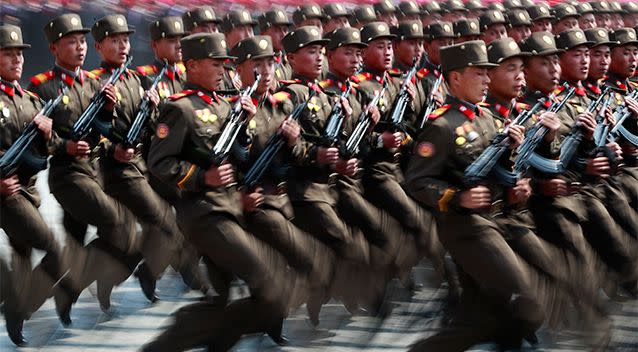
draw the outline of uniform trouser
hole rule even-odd
[[[628,193],[620,181],[618,175],[617,175],[606,181],[597,187],[597,194],[603,202],[614,220],[621,226],[624,231],[634,239],[638,239],[638,211],[635,210],[630,203]]]
[[[51,293],[51,289],[57,280],[63,276],[68,268],[68,255],[57,241],[31,198],[21,192],[9,197],[2,197],[0,204],[0,226],[8,236],[10,244],[14,251],[11,265],[12,269],[7,290],[4,295],[6,309],[17,318],[24,319],[37,309]],[[39,265],[33,271],[31,265],[31,253],[33,248],[45,251],[46,254]]]
[[[140,160],[126,164],[120,163],[108,158],[104,158],[102,169],[104,174],[105,189],[107,193],[125,205],[130,211],[143,225],[144,232],[141,239],[131,245],[125,253],[133,255],[140,251],[153,278],[158,278],[175,259],[179,247],[178,228],[175,215],[169,204],[165,201],[152,189],[145,176],[145,172],[138,167],[144,163]]]
[[[491,217],[470,213],[465,214],[447,213],[439,216],[440,239],[467,278],[457,317],[453,319],[451,326],[440,333],[416,345],[414,351],[460,351],[480,342],[490,339],[498,339],[499,330],[513,337],[522,338],[534,332],[543,322],[543,309],[534,296],[535,292],[531,286],[530,267],[510,248],[503,235],[505,230]],[[470,314],[477,309],[476,302],[483,300],[482,314]]]

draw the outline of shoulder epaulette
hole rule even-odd
[[[31,78],[30,81],[34,86],[37,86],[55,77],[55,72],[53,71],[46,71],[48,72],[41,73]]]
[[[279,80],[278,82],[285,85],[296,84],[294,83],[299,83],[302,81],[295,79],[293,80]]]
[[[319,81],[319,85],[324,89],[325,89],[330,86],[334,83],[334,81],[330,79],[326,79],[320,82]]]
[[[25,89],[23,91],[25,92],[32,97],[39,98],[39,95],[35,93]]]
[[[561,93],[565,90],[565,87],[563,86],[561,86],[559,87],[554,90],[554,94],[557,95]]]
[[[484,102],[480,102],[476,104],[479,106],[484,107],[488,107],[491,105],[488,103]]]
[[[638,82],[630,81],[628,81],[629,84],[632,88],[637,89],[638,89]]]
[[[180,62],[181,63],[177,63],[177,66],[176,64],[178,70],[180,70],[180,72],[185,72],[186,70],[186,69],[184,64]]]
[[[418,71],[417,70],[416,76],[420,79],[421,79],[427,76],[430,72],[430,70],[426,68],[423,68]]]
[[[145,76],[155,74],[158,72],[158,68],[154,65],[149,64],[149,65],[140,66],[136,67],[136,69],[137,73],[143,76]]]
[[[230,96],[224,96],[223,98],[226,102],[230,103],[234,103],[235,102],[239,99],[239,95],[232,95]]]
[[[96,76],[99,77],[106,72],[106,69],[104,68],[98,68],[91,71],[90,72]]]
[[[174,94],[168,97],[169,100],[174,101],[178,100],[182,98],[190,95],[194,93],[196,91],[194,90],[184,90],[184,91],[177,93]]]
[[[444,114],[451,106],[451,104],[449,104],[441,107],[432,112],[428,117],[429,120],[434,120],[438,118]]]
[[[280,91],[271,95],[272,101],[274,103],[279,103],[284,101],[290,99],[291,95],[291,94],[285,91]]]
[[[356,75],[352,76],[352,78],[353,82],[358,83],[360,83],[369,80],[372,76],[372,74],[367,72],[363,73],[360,73]]]
[[[397,68],[394,68],[387,71],[390,76],[393,77],[399,77],[403,75],[403,72]]]
[[[522,102],[516,102],[514,106],[515,106],[516,110],[519,112],[524,110],[528,110],[530,107],[530,105]]]
[[[99,76],[90,71],[82,70],[83,73],[86,77],[97,80],[98,78],[99,80]]]

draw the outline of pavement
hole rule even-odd
[[[4,326],[4,319],[0,319],[0,351],[41,351],[45,352],[104,351],[136,351],[145,343],[161,332],[171,321],[173,312],[184,305],[198,301],[199,293],[187,290],[178,274],[169,269],[158,283],[159,302],[152,304],[145,299],[135,278],[130,278],[113,291],[111,311],[107,314],[101,311],[97,302],[95,283],[83,292],[72,311],[73,325],[66,328],[59,322],[52,299],[45,303],[24,325],[24,334],[29,342],[29,347],[16,349],[7,336]],[[337,351],[341,352],[362,351],[376,351],[383,352],[406,351],[414,342],[438,332],[441,327],[442,307],[447,291],[445,283],[441,283],[429,263],[425,262],[414,268],[415,279],[424,286],[413,294],[405,290],[398,283],[393,282],[388,296],[394,307],[390,315],[385,319],[363,316],[351,316],[339,301],[331,301],[323,307],[320,317],[321,322],[318,328],[312,327],[303,306],[291,314],[284,324],[284,333],[291,341],[290,345],[283,347],[274,344],[269,338],[262,335],[245,336],[232,351]],[[607,301],[606,308],[613,322],[613,335],[608,351],[638,351],[638,302],[634,301],[619,303]],[[589,350],[581,333],[564,328],[558,332],[543,328],[538,334],[540,342],[535,348],[525,344],[523,351],[584,351]],[[63,238],[60,207],[46,188],[46,174],[39,176],[38,187],[43,200],[41,211],[59,239]],[[0,233],[0,257],[6,258],[8,247],[4,233]],[[493,344],[475,345],[471,351],[496,351]],[[232,288],[233,295],[238,296],[245,294],[245,290],[240,284]],[[41,259],[42,253],[36,253],[33,258],[34,262]],[[95,228],[90,228],[90,235],[94,236]],[[574,320],[578,317],[565,317]]]

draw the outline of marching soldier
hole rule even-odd
[[[442,16],[443,10],[438,2],[428,2],[421,4],[422,14],[421,19],[423,27],[426,28],[430,24],[434,22],[442,21]]]
[[[527,11],[523,9],[517,9],[511,10],[507,13],[507,36],[511,38],[516,42],[520,42],[527,38],[531,35],[531,28],[532,24],[531,19]]]
[[[343,5],[337,3],[335,4],[328,4],[324,6],[323,11],[325,17],[323,20],[323,29],[324,33],[330,33],[336,29],[346,27],[351,27],[348,19],[349,13]]]
[[[378,20],[373,6],[369,4],[363,4],[354,8],[352,12],[351,19],[351,25],[356,28],[360,30],[362,27],[368,23],[373,22]]]
[[[610,63],[611,47],[614,43],[609,40],[609,35],[607,29],[599,27],[600,28],[592,28],[584,31],[588,41],[594,42],[590,50],[590,62],[587,79],[584,83],[584,86],[590,99],[595,100],[602,92],[601,88],[602,82],[607,73]]]
[[[374,7],[378,22],[379,21],[384,22],[388,25],[392,27],[398,25],[398,20],[396,15],[397,9],[393,4],[391,0],[382,0],[377,2],[373,5]]]
[[[291,78],[291,70],[286,57],[283,51],[282,39],[289,31],[290,26],[292,25],[284,9],[280,7],[273,7],[258,17],[259,28],[262,35],[270,36],[275,54],[276,67],[275,68],[275,78],[278,80],[287,80]]]
[[[420,21],[421,10],[416,2],[409,0],[405,1],[399,2],[398,21]]]
[[[597,27],[602,27],[610,30],[612,29],[611,20],[611,9],[609,3],[606,1],[593,1],[588,3],[593,7],[593,12],[595,19]]]
[[[596,19],[594,15],[595,10],[593,8],[590,3],[580,3],[577,7],[578,12],[580,16],[579,15],[578,22],[578,27],[583,30],[589,29],[597,27]]]
[[[294,11],[292,16],[295,28],[299,28],[305,26],[314,26],[318,28],[321,35],[326,32],[323,27],[323,20],[326,18],[320,6],[315,3],[309,3],[300,6]]]
[[[2,288],[4,299],[4,313],[8,335],[14,344],[21,347],[27,343],[22,334],[23,321],[29,317],[44,301],[41,295],[50,293],[52,289],[63,290],[64,294],[73,296],[74,292],[69,285],[69,278],[65,277],[69,262],[65,257],[65,250],[55,238],[53,233],[38,210],[40,199],[35,187],[36,175],[40,170],[20,163],[17,170],[2,170],[3,174],[0,179],[0,226],[8,236],[10,245],[14,252],[7,285]],[[21,88],[18,82],[21,77],[24,60],[22,51],[31,47],[23,42],[22,33],[19,27],[11,25],[2,25],[0,29],[0,118],[0,151],[6,156],[6,152],[21,136],[28,125],[36,129],[37,137],[25,153],[32,153],[39,158],[46,157],[57,143],[57,138],[52,131],[52,120],[40,113],[43,103],[37,95]],[[45,251],[46,255],[34,270],[31,265],[31,253],[33,248]]]
[[[638,26],[638,5],[634,2],[627,2],[622,4],[623,9],[625,13],[622,14],[624,23],[624,27],[629,28],[634,28]]]
[[[483,4],[480,0],[471,0],[467,2],[466,2],[465,6],[468,11],[467,16],[466,14],[467,19],[476,19],[478,20],[484,11],[488,10],[488,7]]]
[[[533,6],[527,8],[528,13],[531,19],[532,24],[531,29],[532,33],[535,32],[552,32],[552,24],[554,17],[551,13],[549,8],[546,4],[540,3]]]
[[[193,34],[202,32],[211,33],[217,33],[220,20],[216,18],[214,10],[209,6],[202,6],[189,10],[182,15],[182,20],[186,31]]]
[[[502,348],[518,348],[523,338],[533,333],[543,323],[543,313],[539,303],[532,293],[529,269],[505,242],[505,229],[496,222],[499,199],[513,205],[524,201],[525,197],[488,181],[488,186],[466,186],[462,177],[465,167],[476,159],[497,133],[497,127],[490,115],[475,104],[482,101],[490,81],[486,70],[497,65],[489,63],[484,42],[474,41],[447,47],[441,50],[442,70],[450,90],[444,106],[430,116],[430,122],[419,136],[408,171],[407,189],[415,199],[437,211],[441,241],[467,277],[458,313],[449,326],[440,333],[414,345],[412,351],[440,351],[463,350],[486,339],[498,342]],[[514,148],[523,140],[523,129],[518,125],[508,129]],[[491,303],[489,309],[483,304],[487,300]]]
[[[227,45],[231,48],[235,46],[240,41],[254,36],[253,27],[257,22],[253,20],[251,14],[245,9],[237,10],[226,13],[222,19],[220,29],[225,35]],[[241,86],[241,81],[236,72],[235,63],[229,60],[225,63],[226,69],[226,73],[224,77],[223,84],[220,91],[233,96]]]
[[[442,17],[442,21],[453,23],[458,20],[466,18],[468,11],[463,4],[463,2],[459,0],[448,0],[441,5],[444,10],[444,12]]]
[[[505,26],[507,22],[502,12],[495,10],[488,10],[483,13],[480,18],[481,38],[488,46],[492,41],[506,37],[507,35],[506,27]]]
[[[94,153],[101,139],[96,130],[81,141],[72,140],[73,126],[88,106],[94,93],[101,88],[96,75],[82,69],[87,50],[87,43],[84,35],[91,30],[83,27],[80,17],[75,14],[65,14],[51,20],[43,29],[55,60],[53,68],[49,71],[37,75],[31,78],[30,88],[42,98],[48,100],[58,98],[61,87],[68,89],[64,94],[59,108],[52,113],[53,128],[59,138],[50,161],[49,180],[49,188],[64,210],[64,226],[81,247],[85,244],[86,224],[96,225],[99,238],[87,246],[86,263],[82,265],[82,271],[77,273],[78,282],[74,294],[70,297],[63,294],[56,294],[56,308],[63,325],[71,324],[70,312],[72,303],[77,299],[83,289],[103,275],[111,275],[103,268],[115,269],[121,266],[116,259],[104,253],[100,244],[105,241],[115,243],[127,243],[133,238],[135,231],[134,219],[126,207],[107,193],[101,181],[101,175],[96,163]],[[80,257],[82,253],[78,251],[75,255]]]
[[[557,34],[569,29],[578,28],[578,21],[579,15],[576,9],[573,5],[566,3],[559,3],[552,7],[552,12],[554,16],[554,22],[552,25],[552,33]]]
[[[460,43],[468,41],[478,40],[481,34],[479,26],[479,20],[476,18],[469,18],[464,20],[460,20],[454,23],[454,33],[456,37],[453,43]]]

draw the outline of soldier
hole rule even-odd
[[[610,3],[610,7],[612,11],[611,16],[611,26],[613,30],[621,29],[621,28],[625,27],[624,22],[623,15],[625,11],[620,3],[616,1],[611,1]]]
[[[527,8],[528,13],[530,16],[532,23],[531,32],[552,32],[552,23],[555,17],[551,15],[549,7],[543,4],[538,4],[531,7]]]
[[[638,5],[634,2],[627,2],[622,4],[624,12],[623,13],[624,27],[631,28],[638,26]]]
[[[323,11],[325,17],[323,20],[323,29],[324,33],[330,33],[336,29],[346,27],[351,27],[348,19],[349,13],[343,5],[336,3],[338,4],[328,4],[324,6]]]
[[[397,11],[391,0],[382,0],[375,3],[374,6],[378,21],[384,22],[393,27],[398,25],[398,20],[396,14]]]
[[[351,18],[351,25],[357,28],[357,29],[361,29],[365,24],[376,21],[378,20],[373,6],[369,4],[365,4],[354,7]]]
[[[552,31],[554,34],[558,34],[566,30],[574,28],[578,28],[578,18],[580,17],[575,7],[569,4],[565,3],[558,3],[552,8],[552,12],[555,18],[552,27]]]
[[[520,42],[527,38],[531,35],[531,25],[532,27],[531,19],[527,11],[523,9],[519,9],[515,10],[510,10],[507,14],[508,23],[507,26],[507,36],[511,37],[516,42]]]
[[[464,20],[460,20],[454,23],[454,33],[456,38],[453,43],[460,43],[474,40],[478,40],[481,34],[479,26],[479,20],[475,18],[469,18]]]
[[[23,321],[29,317],[43,302],[52,289],[63,290],[65,294],[72,295],[74,292],[69,285],[69,278],[65,277],[68,264],[63,248],[56,240],[53,233],[38,210],[40,199],[35,186],[36,174],[39,170],[20,163],[17,170],[2,170],[4,174],[0,177],[0,226],[8,236],[10,244],[13,250],[10,277],[7,285],[3,287],[4,311],[7,332],[12,342],[18,346],[23,346],[27,343],[22,334]],[[52,131],[52,120],[40,113],[43,103],[35,94],[21,88],[18,82],[21,77],[24,60],[22,51],[31,47],[23,42],[22,33],[19,27],[11,25],[2,25],[0,29],[0,108],[2,115],[0,122],[1,127],[0,149],[3,155],[22,134],[25,128],[32,123],[39,136],[26,152],[38,157],[46,157],[57,144],[56,138]],[[46,255],[34,270],[31,265],[31,255],[33,248],[45,251]]]
[[[299,28],[305,26],[314,26],[318,28],[322,36],[325,32],[323,28],[323,20],[326,18],[320,6],[314,3],[310,3],[298,7],[293,13],[293,21],[296,28]]]
[[[421,19],[423,27],[427,27],[430,23],[434,22],[441,21],[443,10],[438,2],[429,2],[421,4],[422,14]]]
[[[426,35],[424,46],[425,55],[423,55],[423,62],[421,66],[424,70],[419,73],[424,76],[422,82],[425,86],[424,91],[429,94],[434,83],[441,76],[440,69],[441,62],[440,59],[440,52],[441,48],[454,44],[454,33],[452,30],[452,24],[447,22],[431,23],[424,31]],[[447,88],[442,84],[440,87],[440,91],[442,95],[441,101],[443,99]],[[476,22],[470,22],[470,27],[471,29],[471,24]]]
[[[227,12],[223,17],[220,26],[221,32],[225,34],[226,40],[230,48],[237,44],[241,40],[254,36],[253,27],[257,22],[253,20],[249,11],[244,9]],[[226,71],[222,87],[218,90],[223,94],[235,95],[241,85],[241,81],[237,75],[235,65],[233,61],[229,60],[225,63]]]
[[[609,30],[612,29],[611,24],[611,10],[608,1],[593,1],[588,3],[590,4],[594,10],[594,15],[596,22],[597,26],[605,28]]]
[[[109,274],[103,269],[109,267],[116,269],[121,265],[113,258],[102,252],[100,243],[107,241],[119,243],[130,241],[135,231],[134,220],[124,205],[106,193],[101,183],[101,176],[94,159],[95,150],[100,140],[100,135],[95,131],[81,141],[73,141],[71,134],[74,124],[89,104],[93,93],[100,89],[97,76],[82,69],[87,50],[85,35],[91,30],[83,27],[80,17],[75,14],[65,14],[51,20],[43,29],[55,61],[53,68],[49,71],[37,75],[31,78],[30,88],[43,99],[50,100],[59,97],[61,85],[68,88],[62,99],[61,107],[55,110],[51,117],[53,121],[53,128],[59,138],[50,162],[49,179],[49,188],[64,210],[64,225],[80,247],[85,243],[86,223],[96,226],[99,239],[88,245],[88,256],[81,272],[77,273],[78,282],[73,295],[69,297],[64,294],[55,294],[56,310],[63,324],[68,326],[71,322],[70,313],[72,303],[77,299],[83,289],[99,277]],[[75,255],[80,258],[82,253],[78,251]]]
[[[611,60],[611,47],[614,43],[609,40],[609,35],[607,29],[598,27],[586,30],[584,32],[588,40],[594,43],[590,49],[590,62],[587,79],[584,83],[584,86],[590,99],[595,99],[602,92],[601,88],[602,82],[608,70]]]
[[[252,297],[227,303],[230,280],[214,282],[214,287],[220,295],[219,299],[186,307],[177,313],[175,323],[154,341],[144,347],[146,351],[170,351],[183,350],[215,341],[215,346],[221,350],[231,347],[245,331],[256,326],[259,331],[270,331],[277,340],[282,318],[287,310],[286,300],[294,300],[291,285],[295,284],[294,278],[284,276],[285,264],[280,256],[262,242],[246,231],[240,195],[235,186],[233,159],[219,165],[212,163],[209,157],[215,137],[219,137],[223,123],[231,114],[231,106],[215,93],[224,72],[223,61],[229,59],[223,34],[201,33],[182,38],[182,51],[187,73],[186,90],[171,97],[162,108],[149,155],[149,167],[160,179],[183,190],[177,209],[178,219],[186,237],[206,256],[209,269],[231,279],[235,275],[245,281],[251,289]],[[242,96],[239,101],[248,120],[254,116],[256,109],[250,97]],[[218,325],[223,321],[225,326]]]
[[[450,90],[445,106],[430,116],[430,122],[418,137],[415,151],[408,170],[407,188],[410,195],[422,203],[436,210],[442,242],[468,278],[464,290],[457,316],[442,332],[414,345],[412,351],[447,350],[464,350],[481,341],[489,340],[497,341],[502,348],[519,348],[523,337],[533,333],[542,324],[543,316],[540,304],[533,295],[528,268],[509,247],[504,238],[504,228],[496,222],[493,204],[509,195],[509,204],[518,204],[526,198],[515,190],[507,189],[488,182],[487,186],[466,186],[462,178],[464,168],[475,159],[497,133],[497,127],[491,117],[475,104],[482,101],[490,81],[486,69],[496,66],[488,61],[485,45],[481,40],[446,47],[441,50],[442,70]],[[523,140],[523,129],[518,125],[508,129],[514,148]],[[481,304],[485,300],[492,302],[490,309]],[[497,314],[504,314],[505,320],[499,319]]]
[[[493,41],[497,39],[503,38],[507,36],[507,32],[505,26],[507,22],[502,12],[495,10],[488,10],[482,14],[480,18],[481,38],[487,45]]]
[[[278,80],[286,80],[291,78],[291,70],[283,50],[282,39],[289,31],[289,29],[292,24],[288,18],[284,9],[280,7],[274,7],[259,16],[258,20],[260,32],[263,35],[267,35],[271,37],[272,43],[275,53],[275,59],[276,63],[275,72],[275,78]]]
[[[185,68],[182,62],[181,46],[180,39],[186,35],[181,17],[167,16],[152,22],[149,27],[152,49],[156,57],[152,64],[141,66],[136,68],[143,86],[147,90],[151,88],[153,82],[164,66],[164,61],[168,65],[166,72],[157,84],[156,89],[162,102],[172,95],[182,91],[185,80]],[[208,285],[202,281],[201,274],[198,267],[199,259],[195,249],[186,242],[181,250],[179,256],[172,265],[181,275],[186,285],[191,288],[200,290],[205,293],[208,291]],[[180,190],[174,186],[164,184],[152,174],[149,174],[149,183],[160,196],[174,207],[180,198]],[[153,236],[145,239],[147,242],[146,246],[165,247],[171,246],[171,243],[164,243],[164,240],[183,242],[182,234],[176,234],[179,239],[167,239],[160,236]],[[150,137],[144,145],[150,146]],[[147,158],[147,150],[144,150],[144,157]],[[153,125],[149,129],[154,130]]]
[[[471,0],[467,2],[466,2],[465,6],[468,11],[466,15],[467,19],[474,19],[478,20],[484,11],[488,10],[488,7],[483,4],[480,0]]]
[[[186,31],[192,33],[192,34],[204,32],[211,33],[217,33],[220,20],[216,18],[214,10],[209,6],[202,6],[190,10],[184,13],[182,16],[183,23]]]
[[[413,1],[409,0],[407,1],[403,1],[399,3],[398,20],[401,21],[420,20],[421,15],[421,11],[417,3]]]
[[[468,11],[463,4],[463,2],[459,0],[448,0],[442,4],[442,7],[445,11],[442,17],[442,21],[453,23],[461,19],[465,18]]]
[[[153,303],[158,299],[155,293],[155,280],[173,260],[175,243],[169,247],[156,247],[151,245],[152,241],[143,240],[152,236],[165,236],[171,239],[179,232],[172,208],[151,187],[146,177],[147,168],[141,154],[143,146],[136,148],[126,145],[114,138],[115,134],[125,136],[133,123],[143,99],[146,95],[154,108],[160,101],[156,90],[145,91],[139,77],[131,70],[127,70],[114,85],[107,86],[109,103],[104,108],[102,115],[109,115],[114,131],[112,144],[105,146],[104,156],[100,158],[100,166],[103,175],[105,191],[125,205],[144,226],[142,243],[135,237],[125,243],[118,241],[104,244],[108,253],[121,260],[124,265],[132,271],[143,257],[144,260],[135,272],[146,298]],[[129,36],[132,32],[123,15],[107,15],[96,22],[92,27],[91,32],[96,42],[95,46],[102,60],[101,68],[91,71],[105,81],[108,77],[107,73],[123,65],[128,58],[130,47]],[[98,297],[102,309],[108,310],[110,306],[110,294],[113,287],[126,279],[127,274],[114,278],[98,279]]]
[[[578,19],[578,27],[583,30],[589,29],[597,27],[596,19],[594,15],[595,10],[593,8],[590,3],[580,3],[577,7],[578,13],[581,15]]]

